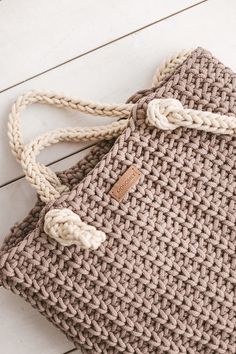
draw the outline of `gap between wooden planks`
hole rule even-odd
[[[90,0],[85,1],[73,0],[48,1],[44,0],[37,2],[32,2],[28,0],[17,1],[9,0],[0,2],[0,45],[2,53],[0,60],[0,71],[1,75],[0,92],[12,86],[38,74],[44,72],[75,58],[116,39],[169,16],[200,2],[199,0],[183,0],[179,1],[165,0],[151,0],[141,1],[131,0],[127,1],[123,0],[101,0],[97,2]]]

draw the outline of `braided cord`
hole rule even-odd
[[[175,99],[169,99],[154,99],[149,102],[147,110],[147,123],[156,127],[162,130],[173,130],[179,127],[183,127],[200,130],[217,134],[236,134],[236,118],[233,116],[229,116],[210,112],[206,111],[202,111],[184,108],[180,101]]]
[[[42,149],[56,143],[64,141],[71,141],[75,142],[90,141],[108,140],[121,134],[127,126],[129,116],[134,104],[104,104],[85,101],[46,91],[30,91],[24,95],[20,96],[13,105],[9,116],[8,131],[9,143],[13,154],[21,164],[24,172],[27,179],[36,190],[42,201],[47,202],[58,198],[62,191],[69,189],[62,185],[56,174],[49,168],[44,165],[37,162],[36,157]],[[100,126],[89,128],[73,127],[54,130],[39,136],[28,144],[24,144],[20,122],[20,118],[26,108],[33,103],[49,104],[57,107],[86,113],[90,115],[123,118],[120,120],[104,126]],[[176,68],[176,67],[182,63],[190,53],[190,51],[182,51],[163,63],[157,70],[153,79],[153,86],[159,86]]]
[[[75,128],[59,129],[42,135],[30,143],[26,145],[21,154],[21,164],[27,179],[36,190],[42,201],[47,202],[59,197],[62,191],[68,190],[68,187],[62,186],[60,181],[54,172],[49,168],[37,162],[36,161],[36,157],[42,149],[56,143],[68,141],[79,142],[83,142],[103,140],[109,140],[120,135],[123,132],[127,125],[128,121],[126,118],[106,126],[101,126],[90,128]]]
[[[80,100],[50,92],[44,91],[31,91],[19,97],[18,97],[17,101],[13,104],[11,112],[9,116],[8,129],[8,134],[10,146],[14,155],[19,162],[21,159],[21,155],[24,148],[24,145],[20,127],[20,117],[27,106],[28,106],[34,103],[49,104],[61,108],[69,109],[70,110],[74,110],[91,115],[111,117],[121,117],[128,118],[133,104],[104,104],[87,101]],[[73,128],[71,128],[71,133],[73,138]],[[38,144],[41,144],[38,138]],[[56,131],[56,135],[58,135],[58,131]],[[43,135],[42,138],[43,141]]]
[[[167,77],[171,75],[175,70],[178,66],[182,64],[192,52],[192,49],[188,50],[183,50],[168,58],[157,68],[152,81],[152,87],[154,87],[161,86]]]

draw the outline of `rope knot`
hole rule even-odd
[[[172,119],[174,114],[178,113],[183,110],[183,106],[179,100],[168,98],[170,99],[153,99],[153,100],[149,102],[147,110],[147,122],[163,130],[172,130],[176,129],[179,125],[180,124],[173,123],[174,119]]]
[[[79,215],[78,215],[69,209],[63,208],[65,209],[53,209],[47,212],[45,216],[44,226],[44,230],[47,235],[54,239],[62,245],[67,246],[74,244],[78,245],[84,249],[97,249],[106,238],[106,236],[104,232],[97,230],[94,226],[88,225],[80,219]]]

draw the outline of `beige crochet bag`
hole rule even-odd
[[[74,100],[53,94],[30,93],[18,99],[10,114],[9,133],[11,147],[27,178],[38,193],[39,201],[23,222],[14,227],[2,246],[0,264],[0,280],[4,287],[23,297],[66,334],[68,338],[88,353],[116,354],[185,353],[236,353],[236,138],[236,75],[202,48],[172,58],[157,72],[152,89],[137,92],[125,105],[104,105]],[[97,115],[115,116],[122,118],[108,126],[92,128],[69,128],[48,133],[24,146],[20,130],[19,118],[26,106],[35,102],[48,103]],[[104,140],[86,158],[70,169],[56,175],[50,169],[36,161],[36,156],[44,147],[59,141],[99,140]],[[117,140],[110,140],[120,135]]]

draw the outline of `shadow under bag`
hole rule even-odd
[[[47,203],[39,200],[24,221],[14,227],[2,246],[0,264],[0,277],[1,285],[22,297],[66,334],[68,338],[86,353],[116,354],[120,353],[131,354],[186,353],[191,354],[236,353],[236,133],[236,75],[205,50],[198,48],[190,53],[186,60],[175,68],[158,87],[138,92],[128,101],[134,104],[127,126],[116,141],[101,142],[86,158],[70,169],[58,174],[58,179],[65,188],[58,197]],[[71,234],[77,242],[71,242]],[[172,104],[176,106],[172,115]],[[39,171],[43,174],[42,164]]]

